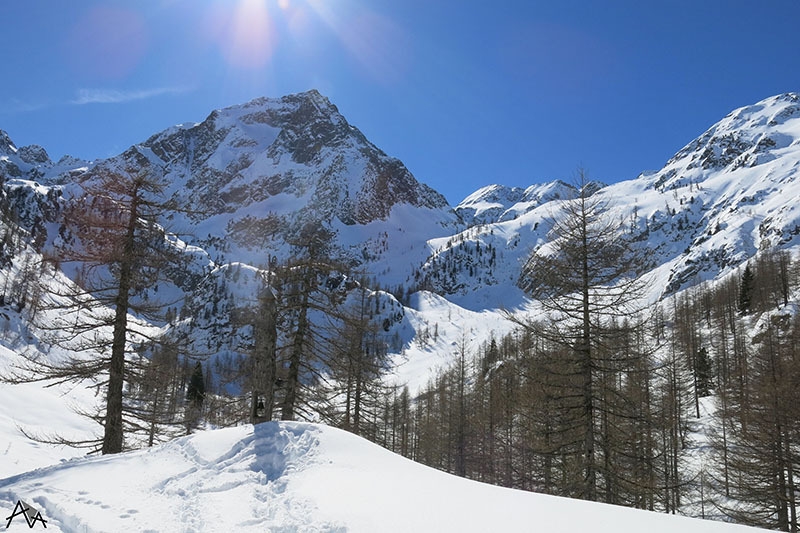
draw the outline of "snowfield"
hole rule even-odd
[[[270,422],[254,426],[244,426],[201,432],[153,448],[111,456],[79,458],[0,480],[0,507],[6,520],[20,499],[38,508],[50,532],[167,532],[389,532],[547,532],[688,533],[756,531],[750,528],[510,490],[462,479],[410,461],[342,430],[308,423]],[[8,531],[28,530],[23,515],[15,517]]]

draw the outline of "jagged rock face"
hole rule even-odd
[[[27,146],[24,146],[19,149],[18,153],[21,160],[32,165],[51,165],[52,163],[45,149],[38,145],[31,145]]]
[[[200,124],[176,127],[156,135],[122,155],[123,160],[156,168],[181,188],[175,191],[195,212],[202,212],[204,217],[235,212],[253,204],[263,203],[265,216],[269,211],[281,216],[290,216],[289,208],[281,212],[287,201],[275,201],[283,195],[292,204],[303,203],[291,212],[291,217],[329,222],[335,217],[346,224],[364,224],[387,217],[395,203],[439,209],[448,208],[444,197],[417,181],[399,160],[389,157],[368,141],[361,132],[347,122],[334,105],[316,91],[276,99],[260,98],[243,105],[216,111]]]
[[[705,133],[678,152],[667,164],[665,168],[674,172],[671,176],[664,174],[663,179],[657,186],[670,186],[669,180],[680,171],[687,172],[697,168],[712,171],[726,170],[731,171],[743,167],[753,167],[775,159],[780,151],[790,146],[796,139],[795,134],[785,131],[788,122],[800,117],[800,95],[793,93],[786,93],[762,101],[756,104],[735,110],[709,129]]]
[[[525,193],[525,189],[518,187],[509,187],[495,184],[481,188],[464,199],[455,209],[463,221],[469,226],[499,221],[511,207],[521,201]]]
[[[13,178],[17,178],[22,176],[22,172],[18,165],[14,162],[17,157],[17,149],[6,132],[0,129],[0,177],[4,179]]]
[[[17,150],[7,133],[3,130],[0,130],[0,155],[7,155],[16,154]]]
[[[88,162],[67,156],[63,158],[57,163],[53,163],[46,151],[43,147],[36,145],[25,146],[17,148],[6,132],[0,129],[0,179],[6,180],[13,179],[23,179],[41,182],[54,183],[68,179],[69,175],[82,172],[91,165]]]
[[[27,165],[19,165],[19,162],[32,166],[51,166],[53,164],[44,148],[38,145],[30,145],[17,148],[7,133],[0,129],[0,156],[6,156],[2,159],[9,164],[14,164],[18,169]],[[18,173],[21,175],[23,172],[21,168]]]

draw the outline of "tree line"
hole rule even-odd
[[[65,206],[58,236],[40,264],[16,269],[17,278],[2,294],[35,319],[46,340],[64,351],[46,360],[31,353],[5,381],[86,382],[103,394],[97,411],[85,413],[98,422],[103,434],[80,443],[58,435],[31,435],[41,440],[83,446],[100,453],[113,453],[170,439],[206,423],[214,426],[315,418],[357,433],[403,455],[454,474],[504,486],[671,513],[686,512],[724,516],[744,523],[797,532],[796,487],[800,414],[793,395],[800,380],[800,319],[795,311],[800,265],[787,252],[763,250],[736,275],[714,284],[702,284],[643,309],[641,301],[648,289],[641,249],[627,239],[623,223],[607,217],[608,210],[582,175],[575,196],[553,214],[549,243],[532,253],[522,268],[519,285],[539,307],[529,318],[508,315],[518,325],[514,332],[476,347],[464,339],[455,347],[452,365],[418,393],[386,385],[388,335],[394,303],[346,264],[332,260],[331,235],[318,223],[301,224],[290,241],[291,257],[252,270],[259,284],[248,305],[208,300],[209,294],[201,291],[194,301],[227,308],[232,341],[226,355],[208,359],[193,346],[191,325],[202,307],[175,312],[174,302],[160,300],[153,289],[181,268],[184,254],[159,221],[176,206],[164,194],[164,183],[133,167],[123,173],[101,168]],[[707,433],[708,459],[699,468],[691,456],[699,423],[709,416],[715,420]],[[6,267],[31,242],[31,236],[7,231],[2,241]],[[74,283],[48,283],[60,269],[70,274]],[[6,227],[13,228],[9,213],[1,211]]]
[[[622,228],[603,214],[607,212],[598,199],[580,192],[554,216],[550,245],[532,254],[522,270],[520,285],[542,305],[534,319],[513,318],[519,326],[511,333],[474,347],[463,341],[454,349],[452,365],[433,379],[417,398],[396,394],[387,410],[390,429],[381,443],[413,459],[460,476],[509,487],[664,512],[709,517],[791,532],[798,531],[796,477],[800,459],[800,411],[795,397],[800,378],[800,315],[796,311],[800,265],[786,250],[763,250],[737,273],[716,284],[703,283],[645,309],[639,307],[646,281],[637,273],[637,251],[624,241]]]
[[[386,295],[370,288],[366,277],[353,272],[351,266],[331,259],[331,235],[318,221],[301,224],[290,243],[292,254],[285,262],[272,261],[255,271],[257,287],[249,301],[217,301],[201,282],[193,299],[200,307],[186,305],[158,296],[158,287],[177,284],[174,273],[185,271],[187,258],[178,239],[160,224],[178,208],[165,193],[167,184],[133,164],[123,171],[98,167],[64,203],[58,215],[58,231],[51,248],[36,250],[9,212],[4,218],[8,269],[3,296],[34,323],[44,343],[57,349],[47,358],[32,350],[2,379],[7,382],[77,383],[96,388],[102,400],[93,411],[82,413],[99,423],[98,436],[79,441],[63,435],[31,434],[36,440],[87,448],[90,452],[107,454],[166,441],[208,422],[216,427],[248,422],[318,418],[369,437],[377,420],[375,405],[386,394],[381,377],[388,370],[387,330],[403,309]],[[226,357],[199,350],[194,338],[209,334],[193,328],[195,312],[207,305],[217,312],[226,307],[230,341]],[[211,284],[223,269],[204,273]],[[67,273],[71,281],[57,280],[59,270]]]

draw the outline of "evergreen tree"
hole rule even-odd
[[[713,380],[714,370],[712,361],[710,355],[705,347],[701,347],[697,352],[695,359],[697,382],[697,393],[699,397],[706,397],[710,395],[713,387]]]
[[[126,172],[119,172],[99,167],[81,184],[81,192],[68,200],[60,230],[59,264],[74,276],[75,283],[65,287],[48,286],[53,292],[48,309],[59,312],[57,318],[37,325],[46,332],[46,339],[77,355],[50,364],[37,360],[28,361],[7,380],[17,382],[54,380],[62,382],[91,382],[103,379],[105,383],[105,399],[102,412],[90,416],[103,426],[103,436],[99,441],[71,442],[57,436],[43,440],[65,444],[97,448],[104,454],[122,452],[126,432],[142,430],[141,414],[150,411],[125,401],[125,383],[136,381],[144,366],[130,364],[134,338],[143,339],[139,344],[159,342],[142,329],[139,322],[128,318],[133,315],[145,319],[160,320],[166,307],[150,296],[149,290],[162,280],[167,266],[177,261],[175,251],[169,245],[159,219],[173,205],[163,197],[164,183],[133,165]],[[87,352],[94,356],[81,355]]]
[[[205,378],[202,363],[197,361],[189,381],[186,397],[191,406],[198,409],[202,407],[205,397]]]
[[[753,292],[755,277],[750,265],[746,265],[740,280],[739,297],[738,307],[739,311],[742,315],[746,315],[750,313],[752,304]]]

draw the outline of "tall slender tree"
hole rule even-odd
[[[582,480],[579,495],[588,500],[597,500],[598,472],[601,462],[597,453],[599,416],[604,406],[601,377],[607,366],[616,362],[602,354],[610,319],[631,315],[645,286],[638,276],[641,261],[626,238],[624,223],[609,216],[606,204],[593,193],[596,188],[581,169],[577,177],[575,198],[562,203],[560,209],[552,218],[549,243],[532,253],[522,268],[520,285],[530,296],[539,301],[551,317],[544,327],[535,328],[537,334],[566,349],[572,357],[564,359],[570,363],[560,372],[572,376],[567,386],[574,390],[565,394],[580,398],[580,407],[571,409],[571,423],[582,429]]]
[[[259,295],[258,308],[253,321],[253,346],[251,355],[252,365],[250,378],[251,390],[250,419],[252,423],[272,420],[276,397],[275,387],[278,378],[277,365],[277,302],[271,286],[266,286]]]
[[[166,233],[158,220],[172,205],[164,196],[164,185],[161,180],[135,167],[122,172],[100,167],[82,182],[79,192],[67,200],[57,242],[57,254],[60,266],[76,281],[70,285],[50,285],[48,324],[40,323],[50,340],[78,354],[55,362],[29,361],[29,367],[20,368],[13,378],[20,381],[43,380],[71,381],[102,380],[105,384],[105,398],[102,411],[94,417],[104,427],[101,442],[79,443],[97,448],[104,454],[123,451],[126,430],[124,393],[125,383],[136,369],[125,362],[135,343],[144,344],[155,340],[146,327],[134,320],[130,320],[131,315],[145,319],[161,319],[165,307],[154,298],[151,291],[163,278],[166,266],[178,258],[166,237]],[[36,369],[34,376],[26,375],[31,367]],[[135,417],[140,409],[130,410],[129,415]]]

